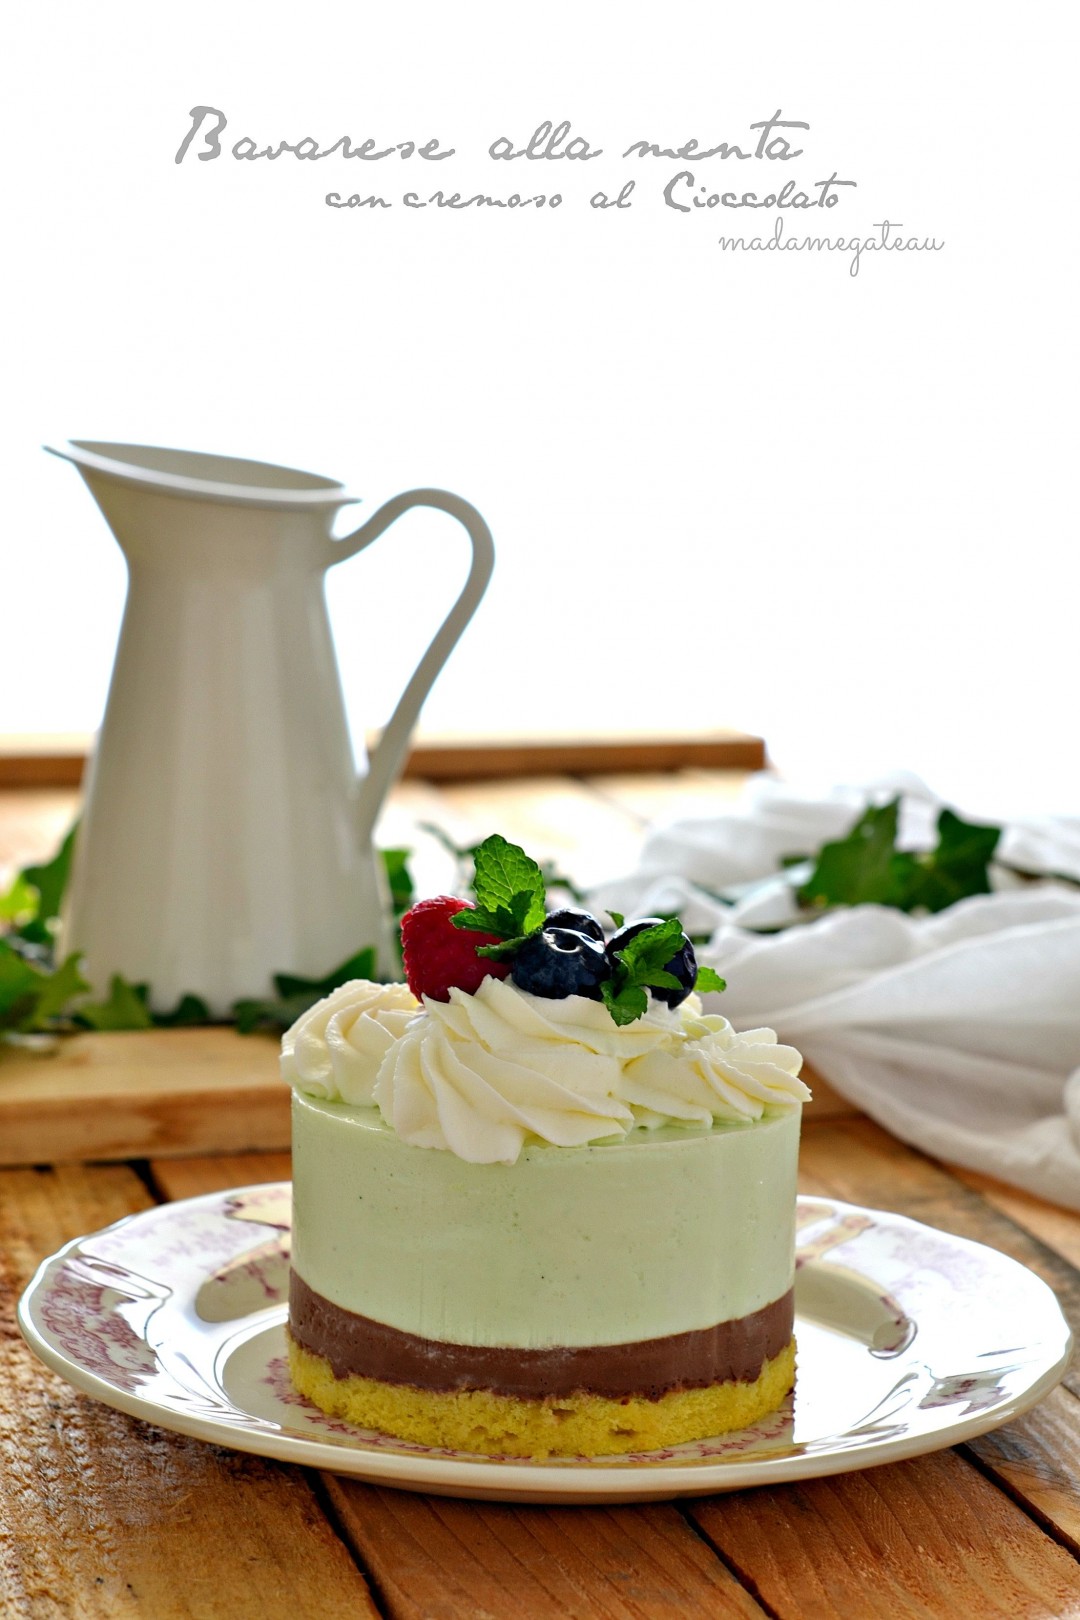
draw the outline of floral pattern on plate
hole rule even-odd
[[[1071,1346],[1070,1333],[1052,1291],[1027,1269],[1000,1253],[897,1216],[817,1198],[799,1200],[795,1322],[799,1354],[796,1390],[782,1408],[747,1430],[660,1451],[607,1459],[552,1459],[540,1463],[451,1453],[360,1430],[323,1414],[291,1388],[284,1353],[289,1237],[289,1187],[275,1184],[162,1205],[69,1245],[42,1266],[19,1306],[22,1331],[43,1360],[77,1386],[135,1416],[213,1442],[390,1484],[453,1494],[528,1501],[624,1501],[739,1488],[862,1467],[949,1445],[1008,1420],[1046,1393],[1063,1373]]]

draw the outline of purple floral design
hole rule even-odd
[[[60,1350],[89,1371],[122,1390],[133,1392],[142,1388],[158,1373],[157,1357],[142,1335],[122,1313],[125,1305],[139,1301],[140,1330],[163,1296],[149,1296],[137,1282],[130,1288],[123,1287],[129,1273],[72,1255],[58,1268],[40,1302],[40,1319]],[[101,1274],[115,1271],[115,1281],[104,1281]]]

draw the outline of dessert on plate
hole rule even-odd
[[[293,1384],[327,1413],[422,1444],[506,1456],[605,1455],[663,1447],[743,1427],[780,1406],[794,1383],[793,1303],[795,1176],[803,1086],[799,1054],[766,1029],[738,1033],[699,998],[724,982],[697,961],[678,919],[620,919],[610,939],[589,912],[547,909],[540,869],[517,848],[494,836],[476,851],[475,902],[444,896],[415,905],[401,924],[407,985],[352,981],[303,1014],[282,1041],[282,1072],[294,1089],[294,1203],[288,1353]]]

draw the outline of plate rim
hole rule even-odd
[[[900,1435],[848,1450],[764,1454],[749,1458],[688,1463],[560,1462],[448,1457],[370,1447],[360,1439],[355,1446],[337,1446],[299,1434],[241,1429],[222,1419],[200,1418],[113,1385],[52,1345],[34,1322],[31,1311],[52,1270],[90,1241],[135,1223],[261,1191],[292,1185],[278,1180],[222,1189],[137,1210],[98,1230],[75,1237],[42,1260],[17,1302],[17,1323],[25,1341],[44,1364],[78,1390],[127,1415],[199,1441],[394,1488],[482,1499],[556,1504],[651,1501],[712,1494],[859,1471],[954,1447],[1011,1421],[1036,1405],[1062,1380],[1072,1355],[1075,1339],[1056,1293],[1036,1272],[1003,1251],[901,1214],[818,1194],[800,1194],[798,1203],[827,1206],[830,1212],[859,1215],[929,1233],[952,1244],[994,1255],[995,1260],[1023,1271],[1045,1291],[1059,1315],[1064,1334],[1059,1357],[1005,1403],[954,1420],[932,1433]]]

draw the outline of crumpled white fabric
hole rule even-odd
[[[901,836],[910,848],[930,842],[939,803],[917,779],[903,778],[815,797],[766,777],[754,779],[743,802],[728,815],[677,823],[649,836],[638,873],[603,887],[593,899],[631,915],[678,911],[692,932],[713,931],[698,957],[725,975],[729,990],[707,1002],[739,1026],[766,1024],[798,1049],[840,1092],[901,1138],[944,1160],[984,1172],[1080,1210],[1080,891],[1055,881],[1021,886],[1007,873],[995,874],[995,893],[966,900],[933,917],[912,917],[880,906],[855,906],[771,935],[751,932],[743,923],[778,923],[791,914],[790,889],[783,881],[731,908],[713,895],[776,871],[780,857],[810,851],[845,833],[872,795],[877,802],[902,789],[906,794]],[[1004,860],[1023,869],[1080,876],[1080,819],[1050,818],[1008,827],[999,849]]]

